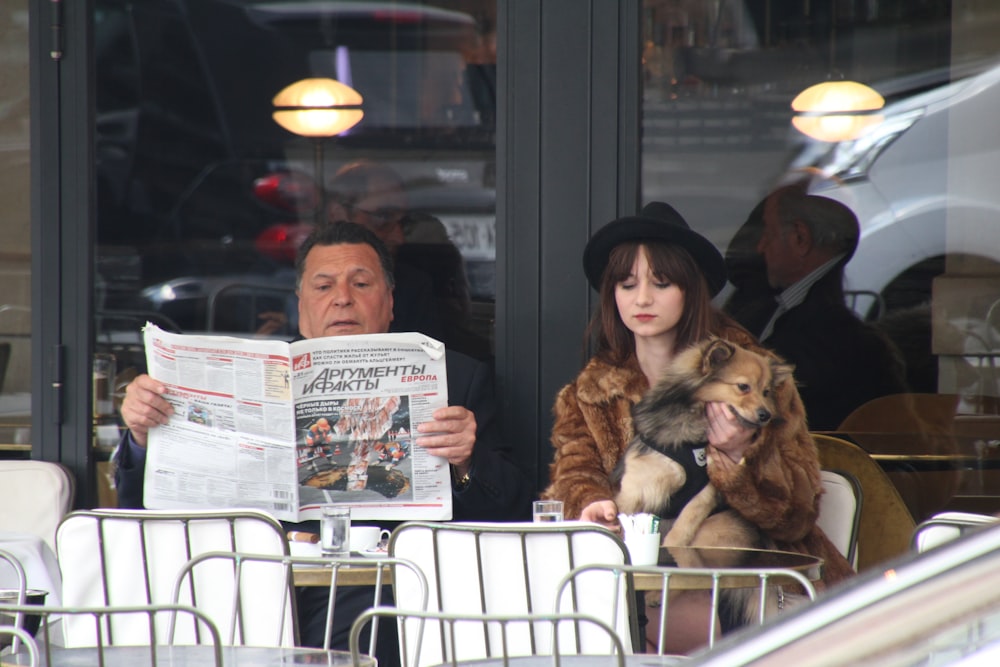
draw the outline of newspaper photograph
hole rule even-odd
[[[417,333],[330,337],[293,342],[229,337],[172,334],[148,323],[144,331],[149,374],[167,386],[166,397],[175,410],[169,422],[149,431],[143,502],[150,509],[178,509],[255,507],[269,512],[280,520],[299,521],[318,518],[321,504],[350,504],[354,520],[450,520],[451,516],[451,485],[447,461],[428,454],[414,443],[416,427],[448,402],[444,346],[439,342]]]

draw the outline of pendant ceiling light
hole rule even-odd
[[[274,97],[273,104],[276,109],[273,113],[273,120],[287,130],[301,136],[312,137],[330,137],[341,133],[353,127],[363,119],[362,97],[356,90],[336,80],[325,78],[311,78],[298,81],[286,87]]]
[[[361,108],[363,98],[356,90],[336,80],[327,78],[308,78],[296,82],[281,90],[272,100],[275,110],[272,115],[275,122],[285,129],[297,135],[314,139],[314,168],[315,180],[319,195],[319,203],[315,211],[316,223],[326,220],[327,210],[326,180],[324,174],[324,139],[344,132],[353,127],[362,120],[364,114]]]
[[[858,138],[868,129],[882,122],[884,118],[879,112],[884,106],[885,100],[878,92],[866,85],[852,81],[828,81],[808,87],[792,100],[792,109],[796,114],[792,120],[793,127],[812,138],[822,141],[833,142],[852,140]]]

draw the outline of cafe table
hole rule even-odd
[[[159,667],[213,667],[217,664],[215,650],[211,645],[165,645],[155,647],[155,662],[149,646],[112,646],[101,649],[93,648],[53,648],[47,653],[44,647],[40,647],[41,667],[93,667],[100,665],[107,667],[134,667],[142,665],[155,665]],[[222,667],[275,667],[289,665],[307,665],[333,667],[352,667],[352,657],[350,651],[344,651],[291,647],[270,647],[229,646],[220,648]],[[21,654],[14,656],[3,656],[0,661],[4,665],[28,665],[28,655]],[[361,667],[375,667],[375,660],[367,656],[360,656]],[[103,652],[103,663],[99,658]]]
[[[776,550],[717,547],[661,547],[658,565],[666,567],[739,569],[748,569],[747,576],[734,575],[722,577],[719,584],[723,588],[759,587],[760,579],[751,570],[782,568],[798,571],[812,581],[819,580],[822,575],[823,559],[798,553]],[[339,568],[337,576],[337,586],[375,585],[379,564],[377,559],[372,559],[372,565],[352,565]],[[329,586],[331,582],[331,567],[294,567],[293,572],[295,586]],[[705,577],[690,578],[679,575],[671,579],[671,589],[704,589],[711,587],[711,581]],[[653,574],[636,573],[634,587],[638,590],[659,590],[662,584],[662,578]],[[386,567],[383,576],[383,583],[391,584],[391,568]]]
[[[61,576],[55,553],[41,537],[27,533],[12,531],[0,531],[0,549],[12,555],[21,565],[26,577],[26,588],[47,592],[46,604],[59,605],[59,593],[61,589]],[[0,588],[9,589],[16,588],[18,582],[16,572],[6,561],[0,561]]]

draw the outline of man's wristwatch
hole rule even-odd
[[[460,491],[465,489],[468,485],[471,478],[471,468],[463,475],[459,476],[457,473],[457,469],[453,466],[451,470],[452,474],[453,483],[455,490]]]

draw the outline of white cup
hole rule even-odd
[[[661,541],[660,533],[656,532],[654,533],[636,533],[626,534],[624,540],[629,552],[632,564],[635,565],[656,565],[658,561]]]
[[[387,541],[390,535],[390,531],[381,529],[376,526],[352,526],[350,536],[350,550],[353,552],[363,552],[374,549],[384,540]]]
[[[350,523],[350,510],[349,506],[325,505],[321,509],[320,532],[320,544],[323,555],[329,557],[345,558],[349,557],[351,536]]]

